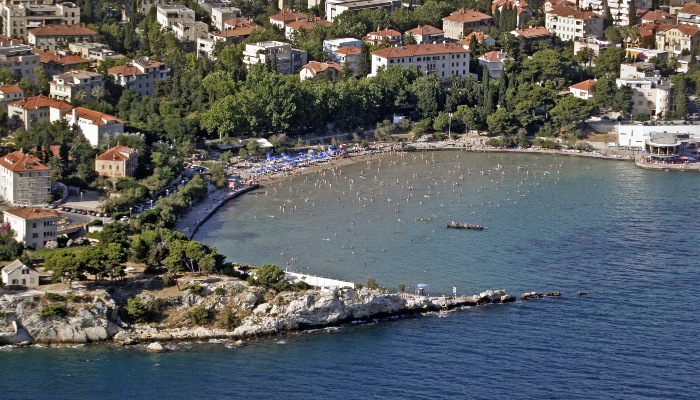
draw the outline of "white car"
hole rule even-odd
[[[130,220],[129,216],[123,215],[125,216],[122,216],[119,220],[124,222],[128,222]]]

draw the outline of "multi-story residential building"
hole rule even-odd
[[[18,124],[27,131],[37,124],[46,121],[52,122],[60,119],[73,108],[71,105],[45,96],[33,96],[8,104],[8,116],[9,124],[13,126]]]
[[[661,10],[648,10],[640,13],[637,18],[637,24],[651,23],[659,25],[674,25],[678,24],[676,16],[672,15],[665,11]]]
[[[374,45],[378,44],[382,44],[384,43],[392,45],[399,44],[402,42],[402,37],[401,32],[391,29],[385,29],[376,31],[370,32],[362,39],[366,42]]]
[[[550,11],[545,13],[545,28],[563,40],[577,40],[581,38],[588,37],[602,38],[604,29],[603,22],[603,17],[591,11],[586,11],[577,8],[569,3],[556,4]]]
[[[208,57],[214,60],[213,51],[218,42],[224,45],[240,44],[256,29],[264,31],[266,29],[244,18],[235,18],[224,22],[224,31],[209,33],[208,38],[201,38],[197,39],[197,57]]]
[[[271,15],[269,18],[270,23],[278,28],[283,31],[285,27],[288,23],[294,22],[300,20],[305,20],[310,17],[307,14],[299,12],[295,10],[285,9],[279,13]]]
[[[655,48],[656,44],[656,34],[662,25],[660,25],[653,23],[648,22],[637,25],[639,35],[635,37],[630,37],[626,38],[626,45],[631,46],[649,49]]]
[[[677,15],[683,7],[684,7],[689,4],[697,4],[699,0],[669,0],[668,3],[668,9],[670,14],[673,15]]]
[[[426,25],[420,26],[421,25],[408,31],[405,33],[412,35],[415,39],[417,44],[426,43],[433,43],[440,42],[444,40],[444,32],[440,29],[437,28],[430,25]]]
[[[247,67],[260,63],[270,63],[273,68],[276,72],[289,75],[298,73],[302,67],[307,63],[308,56],[306,51],[292,48],[291,44],[277,41],[268,41],[249,44],[246,44],[243,54],[243,62]]]
[[[95,170],[100,176],[104,176],[110,178],[117,178],[133,176],[138,166],[138,150],[124,146],[118,145],[109,149],[96,157]]]
[[[312,79],[316,78],[320,74],[324,73],[332,80],[336,80],[342,72],[342,67],[336,63],[331,61],[325,62],[311,61],[302,67],[300,71],[300,80],[303,81],[307,79]]]
[[[470,52],[458,45],[454,44],[444,43],[440,44],[421,44],[390,47],[372,52],[371,59],[372,63],[370,76],[375,76],[380,69],[393,65],[398,65],[404,67],[416,66],[424,75],[433,75],[444,79],[450,76],[466,77],[469,73]]]
[[[390,12],[392,12],[401,7],[401,0],[326,0],[325,8],[327,20],[332,22],[337,16],[344,12],[349,11],[355,12],[367,9],[374,9],[383,8]]]
[[[41,64],[45,72],[50,76],[64,73],[71,70],[80,70],[87,69],[90,65],[90,60],[75,54],[73,54],[69,51],[59,51],[55,52],[51,51],[45,51],[39,55]]]
[[[173,24],[170,28],[174,35],[182,42],[195,42],[199,38],[206,38],[208,35],[208,26],[206,23],[199,21],[189,21],[187,22],[177,22]]]
[[[463,38],[456,42],[458,44],[467,50],[473,51],[475,49],[476,43],[482,43],[489,47],[495,47],[496,43],[495,39],[486,34],[479,32],[471,32]]]
[[[491,51],[484,54],[478,58],[479,65],[487,70],[490,78],[493,79],[499,78],[501,75],[506,61],[512,61],[513,59],[503,52],[499,50],[495,51]]]
[[[330,57],[329,55],[329,60],[333,61],[343,67],[348,69],[352,72],[355,77],[359,76],[359,67],[361,55],[361,49],[357,47],[351,46],[345,46],[347,47],[342,47],[332,52]]]
[[[594,79],[590,79],[585,81],[580,82],[569,87],[569,91],[574,96],[582,99],[587,100],[593,99],[593,94],[592,85],[597,81]]]
[[[360,49],[362,48],[362,41],[358,39],[352,38],[338,38],[334,39],[328,39],[323,41],[323,50],[329,58],[332,56],[332,53],[341,48],[350,46]]]
[[[145,58],[132,61],[122,66],[110,68],[108,72],[115,80],[118,85],[122,86],[127,90],[131,90],[137,93],[138,97],[150,96],[153,92],[156,83],[160,81],[168,79],[170,74],[170,69],[163,63]]]
[[[523,29],[517,29],[510,32],[509,33],[517,38],[522,36],[526,42],[531,43],[542,41],[551,41],[552,34],[547,28],[540,26],[538,27],[529,28]]]
[[[184,6],[176,4],[157,5],[156,20],[164,28],[168,30],[172,28],[173,25],[180,23],[195,22],[195,11]]]
[[[10,224],[11,228],[15,233],[15,238],[18,242],[22,242],[25,246],[37,249],[43,248],[48,241],[55,241],[57,237],[57,231],[58,211],[32,207],[18,207],[3,212],[5,222]]]
[[[516,23],[517,27],[522,27],[524,22],[527,20],[531,20],[533,16],[533,10],[525,0],[494,0],[491,7],[492,14],[494,14],[497,10],[502,13],[504,9],[516,9]]]
[[[146,15],[150,12],[151,8],[155,7],[159,5],[168,3],[170,1],[168,0],[141,0],[139,1],[138,2],[138,9],[137,9],[140,14]]]
[[[9,103],[17,101],[24,99],[24,91],[19,86],[15,85],[0,85],[0,105],[4,111],[7,111],[7,107]]]
[[[493,25],[493,17],[475,10],[465,9],[460,9],[443,18],[443,29],[446,38],[457,40],[464,38],[471,31],[476,31],[481,32],[486,28]]]
[[[42,50],[55,51],[59,49],[67,49],[70,42],[84,42],[95,41],[97,38],[97,32],[81,25],[48,25],[38,28],[30,29],[28,33],[28,42],[36,48]]]
[[[99,63],[108,59],[117,59],[124,58],[125,56],[116,52],[108,47],[107,45],[100,43],[69,43],[68,47],[71,52],[83,58],[90,60],[92,65],[97,66]]]
[[[0,195],[8,204],[29,206],[34,205],[44,204],[46,196],[50,193],[50,172],[48,167],[42,164],[38,158],[20,151],[17,151],[0,157]]]
[[[39,55],[33,53],[30,46],[22,44],[17,44],[17,42],[3,37],[0,43],[0,69],[8,68],[18,82],[23,78],[27,78],[33,83],[35,79],[34,69],[40,65]]]
[[[300,30],[305,30],[309,31],[314,29],[317,26],[323,26],[327,28],[331,27],[332,23],[318,17],[311,16],[304,20],[299,20],[286,24],[285,29],[285,38],[291,39],[294,33]]]
[[[77,125],[85,137],[92,146],[98,146],[101,140],[110,139],[119,134],[124,132],[124,123],[119,119],[111,115],[80,107],[75,107],[69,112],[65,114],[64,119],[71,125]]]
[[[600,52],[608,48],[613,47],[620,46],[608,41],[600,40],[594,37],[584,37],[574,42],[574,54],[578,53],[582,48],[587,48],[593,51],[593,56],[596,57],[600,54]]]
[[[97,88],[104,88],[104,83],[101,74],[83,70],[72,70],[62,74],[54,75],[53,79],[50,83],[50,97],[59,100],[67,102],[75,101],[81,103],[87,103],[94,100],[92,93]]]
[[[688,50],[692,55],[700,41],[700,28],[690,25],[665,25],[659,27],[656,36],[656,50],[666,50],[671,54],[680,55],[684,50]]]
[[[213,7],[210,12],[212,23],[216,30],[220,31],[224,30],[224,22],[237,18],[241,15],[241,9],[234,7]]]
[[[693,25],[700,28],[700,4],[686,4],[678,11],[677,18],[677,24],[684,24]]]
[[[625,85],[630,86],[633,90],[633,106],[632,115],[645,114],[654,117],[659,117],[668,111],[672,109],[672,88],[670,79],[661,77],[660,72],[656,70],[654,64],[641,62],[630,64],[622,64],[620,68],[620,78],[616,79],[616,83],[619,88]]]
[[[27,39],[28,30],[39,27],[58,24],[73,25],[80,23],[80,8],[73,3],[69,2],[56,2],[52,0],[4,0],[2,8],[2,21],[3,35],[14,38]]]

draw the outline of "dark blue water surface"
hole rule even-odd
[[[154,355],[139,350],[96,346],[73,348],[5,348],[0,351],[0,397],[10,399],[59,398],[496,398],[698,398],[700,355],[697,285],[700,280],[700,174],[641,171],[630,163],[551,156],[450,153],[426,153],[366,162],[270,186],[232,202],[204,226],[197,239],[215,246],[231,260],[254,263],[273,262],[292,269],[359,282],[371,276],[387,287],[428,283],[433,293],[447,293],[456,285],[461,294],[502,287],[513,292],[562,290],[563,297],[457,311],[443,316],[434,315],[290,335],[248,343],[244,348],[232,349],[220,344],[184,344],[177,351]],[[483,232],[446,230],[440,226],[449,220],[487,225]]]

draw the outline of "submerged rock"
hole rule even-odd
[[[146,347],[146,351],[152,353],[161,353],[165,351],[165,350],[161,343],[159,342],[154,342],[150,344]]]

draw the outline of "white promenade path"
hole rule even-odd
[[[312,286],[326,288],[343,288],[345,287],[354,288],[355,284],[351,282],[344,281],[321,277],[300,273],[286,271],[286,279],[293,281],[293,282],[302,281]]]

